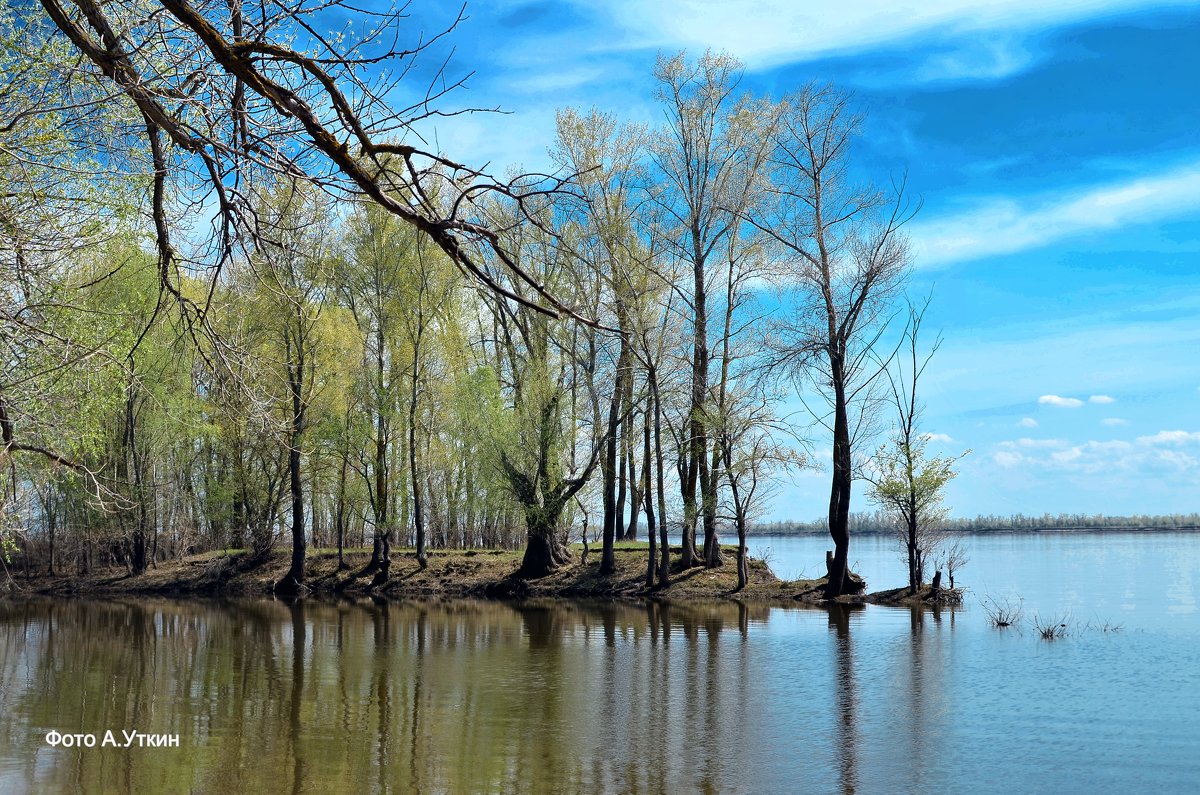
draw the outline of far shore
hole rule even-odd
[[[1029,527],[1025,528],[997,527],[972,528],[966,529],[949,528],[944,531],[947,535],[961,536],[984,535],[1063,534],[1083,534],[1087,533],[1104,534],[1139,533],[1193,533],[1200,532],[1200,525],[1183,525],[1179,526],[1090,526],[1064,527]],[[778,537],[828,537],[828,532],[824,529],[757,529],[748,532],[748,539]],[[894,536],[897,531],[890,529],[860,529],[852,529],[853,537],[874,536]]]
[[[586,562],[564,567],[546,577],[530,581],[512,578],[524,554],[519,550],[428,550],[428,568],[420,570],[412,550],[393,550],[390,577],[384,586],[371,588],[372,574],[365,571],[371,555],[363,549],[344,552],[345,568],[339,568],[336,550],[310,550],[306,572],[307,595],[318,597],[369,596],[393,600],[478,598],[508,600],[543,599],[547,598],[688,601],[725,600],[783,603],[821,603],[825,580],[781,580],[764,561],[750,558],[750,584],[737,591],[736,547],[723,546],[727,564],[716,569],[694,568],[673,572],[667,587],[645,587],[646,543],[619,543],[615,548],[617,571],[611,576],[599,575],[600,550],[593,546]],[[288,570],[288,556],[280,550],[256,562],[244,551],[226,550],[191,556],[178,561],[161,562],[138,577],[119,569],[76,575],[64,566],[56,575],[34,574],[27,578],[17,569],[10,569],[14,581],[9,598],[25,595],[82,597],[143,596],[190,597],[271,596],[273,586]],[[930,604],[928,586],[915,597],[900,589],[839,598],[839,603]],[[954,601],[954,593],[943,592],[941,602]]]

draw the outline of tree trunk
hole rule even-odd
[[[416,347],[414,347],[414,362],[408,420],[409,426],[409,458],[412,492],[414,522],[416,534],[415,545],[418,565],[421,570],[427,569],[426,539],[416,453],[416,419],[418,380],[417,358],[419,354],[420,334],[418,332]]]
[[[917,551],[917,541],[914,527],[910,525],[908,535],[908,539],[906,545],[908,564],[909,584],[909,592],[914,595],[918,592],[921,582],[922,577],[918,560]]]
[[[739,516],[737,522],[738,540],[737,563],[738,583],[737,590],[741,591],[748,585],[749,575],[748,556],[746,538],[746,525],[744,517]]]
[[[348,455],[342,455],[336,504],[335,509],[335,522],[338,557],[338,566],[339,570],[346,568],[344,557],[344,550],[346,523],[345,517],[346,497],[345,491],[348,463]]]
[[[304,576],[305,550],[303,495],[298,433],[294,431],[291,440],[288,465],[289,471],[291,503],[291,524],[292,546],[291,563],[288,573],[275,586],[275,593],[285,596],[297,595],[303,585]]]
[[[628,481],[630,485],[630,502],[629,523],[623,535],[624,540],[632,542],[637,540],[637,531],[642,501],[647,493],[644,481],[644,477],[640,478],[637,473],[637,465],[634,440],[635,436],[633,416],[631,411],[629,416],[626,420],[626,455],[628,463]]]
[[[613,429],[614,441],[618,447],[618,459],[615,473],[616,477],[616,499],[614,505],[614,543],[617,538],[624,538],[626,534],[625,513],[628,493],[632,482],[628,476],[630,460],[628,453],[628,442],[626,437],[627,425],[622,418],[618,417],[617,427]],[[622,397],[619,410],[622,414],[628,410],[624,397],[622,388]]]
[[[556,511],[551,511],[533,506],[527,510],[527,524],[528,528],[527,543],[521,566],[514,576],[519,579],[536,579],[547,576],[560,566],[570,563],[572,559],[570,551],[563,546],[556,530],[561,508]]]
[[[380,537],[380,559],[374,576],[369,587],[373,589],[380,587],[386,584],[390,575],[390,551],[391,531],[383,533]]]
[[[708,468],[707,461],[708,441],[703,412],[708,390],[709,355],[707,333],[707,292],[705,282],[705,253],[698,219],[693,219],[692,228],[693,303],[694,308],[692,372],[687,434],[687,481],[683,494],[685,527],[683,560],[685,568],[696,565],[694,535],[698,516],[705,511],[710,485],[707,480]],[[698,508],[696,500],[697,484],[699,486],[702,505]]]
[[[275,587],[275,593],[285,596],[297,595],[302,589],[305,575],[305,555],[306,547],[304,523],[303,487],[301,477],[301,461],[300,440],[304,427],[305,407],[303,397],[303,385],[305,358],[302,351],[298,351],[295,360],[288,363],[288,376],[292,407],[291,432],[289,438],[288,463],[292,515],[291,522],[292,548],[291,563],[288,573]]]
[[[389,521],[389,507],[387,451],[390,427],[381,402],[384,393],[385,363],[384,356],[385,342],[381,328],[376,328],[376,378],[375,435],[374,486],[371,502],[375,522],[371,558],[363,573],[378,572],[383,565],[385,541],[390,532]]]
[[[718,534],[716,528],[716,511],[717,483],[719,475],[719,463],[717,446],[714,441],[714,449],[711,464],[706,466],[701,475],[702,482],[708,485],[702,489],[703,524],[705,536],[704,547],[704,558],[706,568],[716,568],[724,565],[724,558],[721,552]]]
[[[654,513],[650,482],[651,440],[651,429],[649,411],[644,415],[643,432],[643,444],[641,486],[635,495],[640,491],[640,496],[644,502],[648,532],[648,552],[646,578],[646,585],[649,589],[654,587],[657,564],[656,518]],[[631,526],[636,526],[637,513],[635,509],[631,522]]]
[[[617,452],[620,412],[628,354],[626,343],[622,341],[617,367],[616,384],[610,401],[605,452],[602,467],[604,509],[601,564],[599,570],[600,575],[610,575],[616,571],[614,547],[616,532],[619,525],[623,524],[623,520],[617,513],[616,479],[622,474],[618,470]]]
[[[670,560],[669,533],[666,519],[664,471],[664,461],[661,436],[661,419],[662,415],[656,368],[650,366],[648,373],[653,401],[656,486],[656,493],[658,510],[660,561],[658,576],[658,582],[661,588],[670,584]]]
[[[836,359],[833,364],[835,399],[835,415],[833,449],[833,470],[828,518],[829,531],[835,547],[829,569],[825,597],[831,599],[849,592],[846,588],[846,580],[849,540],[849,510],[852,480],[852,467],[847,408],[842,369]]]

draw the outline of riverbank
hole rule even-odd
[[[336,552],[325,550],[309,552],[306,583],[312,596],[368,595],[392,599],[429,599],[482,598],[515,600],[541,598],[693,601],[726,600],[781,602],[821,602],[824,579],[782,580],[773,573],[766,562],[751,558],[749,585],[738,592],[734,547],[724,547],[727,565],[714,569],[695,568],[671,573],[671,582],[666,588],[645,587],[646,547],[645,543],[619,543],[615,548],[616,572],[608,576],[599,575],[599,551],[593,548],[586,563],[563,567],[549,576],[535,580],[516,580],[511,575],[519,568],[523,552],[516,550],[429,550],[427,569],[420,569],[411,550],[394,551],[388,583],[372,589],[373,574],[366,571],[370,556],[364,549],[344,553],[344,567],[339,568]],[[280,551],[257,562],[241,551],[219,551],[161,563],[136,577],[121,569],[78,576],[14,576],[15,594],[99,597],[133,595],[178,597],[201,596],[266,596],[287,571],[290,558]],[[902,603],[908,601],[895,591],[842,598],[850,602]]]

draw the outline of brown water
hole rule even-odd
[[[1144,593],[1118,633],[1084,628],[1050,644],[1028,630],[997,632],[971,600],[961,612],[926,613],[875,607],[854,611],[717,604],[695,607],[600,604],[524,606],[471,602],[423,604],[232,602],[0,602],[0,793],[115,792],[597,793],[1194,792],[1200,779],[1200,624],[1194,612],[1170,613],[1161,608],[1192,587],[1187,563],[1200,548],[1197,536],[1107,554],[1113,577],[1133,560],[1158,574],[1159,610]],[[105,730],[178,736],[178,747],[102,746]],[[50,746],[50,732],[93,734],[94,748]],[[1101,568],[1071,588],[1100,591]],[[1166,576],[1168,555],[1185,577]]]

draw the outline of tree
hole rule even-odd
[[[287,468],[290,494],[292,551],[289,571],[275,587],[276,593],[295,594],[303,587],[306,549],[304,488],[301,468],[303,452],[302,441],[309,424],[308,413],[315,394],[317,379],[317,350],[320,340],[317,325],[324,306],[332,255],[331,239],[325,219],[330,211],[325,204],[294,183],[286,182],[264,196],[257,212],[260,222],[259,243],[252,261],[282,342],[279,361],[285,387]]]
[[[422,267],[416,256],[416,232],[377,206],[363,203],[356,206],[348,224],[347,251],[338,281],[343,303],[348,307],[360,329],[364,344],[363,400],[371,415],[369,444],[364,445],[356,467],[366,482],[374,529],[372,556],[365,572],[376,572],[377,585],[387,581],[390,570],[390,550],[396,523],[392,485],[397,432],[395,426],[398,417],[404,354],[401,348],[401,323],[404,311],[405,274]]]
[[[704,522],[704,565],[717,567],[722,561],[716,530],[717,476],[711,461],[721,461],[711,448],[706,414],[710,411],[710,370],[713,360],[709,337],[710,271],[723,255],[734,261],[743,254],[740,232],[758,190],[770,149],[772,121],[761,114],[764,106],[736,93],[742,66],[735,58],[708,52],[694,64],[688,64],[684,54],[660,58],[654,71],[667,124],[652,146],[652,156],[663,185],[656,195],[668,220],[662,235],[665,250],[684,264],[691,281],[683,291],[691,318],[690,398],[681,429],[680,484],[683,507],[683,566],[692,566],[696,557],[694,536],[697,518]]]
[[[854,185],[850,175],[850,149],[861,122],[850,111],[848,98],[829,87],[810,86],[784,99],[772,153],[774,206],[768,216],[753,222],[780,246],[786,258],[787,275],[801,301],[793,317],[781,324],[778,364],[790,368],[799,379],[807,379],[828,402],[830,411],[813,413],[832,434],[832,475],[827,527],[834,544],[825,594],[829,599],[863,587],[861,580],[847,577],[850,499],[854,470],[853,450],[873,409],[870,390],[882,370],[873,354],[889,318],[890,302],[906,276],[909,254],[901,227],[913,213],[904,200],[902,183],[891,198],[873,188]]]
[[[422,505],[422,491],[418,449],[418,409],[426,383],[429,367],[432,327],[448,313],[454,294],[454,283],[423,249],[422,243],[417,242],[416,271],[410,275],[409,284],[410,294],[405,308],[404,325],[412,359],[409,374],[408,436],[409,470],[412,493],[416,556],[419,567],[423,570],[427,566],[425,517]]]
[[[140,149],[117,143],[133,106],[118,99],[109,102],[103,87],[72,69],[70,47],[47,28],[39,14],[26,4],[5,4],[0,12],[0,154],[0,338],[0,353],[6,365],[0,377],[0,466],[7,465],[15,453],[29,453],[53,467],[72,468],[100,492],[99,474],[81,459],[88,442],[81,443],[56,405],[54,385],[66,372],[88,381],[102,369],[124,358],[104,333],[95,333],[97,324],[80,309],[78,297],[86,293],[91,280],[122,267],[117,257],[108,269],[85,279],[73,279],[112,240],[126,239],[137,206],[136,195],[147,184]]]
[[[873,460],[873,470],[868,474],[870,499],[895,520],[907,564],[909,593],[916,594],[924,580],[925,564],[943,539],[941,525],[949,510],[942,504],[945,486],[956,476],[953,465],[970,451],[951,458],[927,457],[926,450],[930,437],[918,429],[923,407],[918,397],[918,382],[942,342],[939,337],[926,354],[921,354],[918,337],[928,301],[921,308],[909,304],[909,318],[901,342],[902,354],[887,371],[892,407],[895,411],[891,439],[879,448]]]
[[[644,214],[638,200],[643,196],[644,170],[640,162],[645,146],[645,132],[639,127],[618,125],[614,116],[593,111],[584,116],[571,109],[558,113],[556,142],[552,154],[561,166],[577,174],[579,201],[560,201],[572,222],[571,253],[584,272],[582,279],[593,283],[598,304],[603,302],[616,320],[618,353],[608,400],[608,431],[601,463],[603,510],[601,574],[615,572],[614,544],[618,535],[629,536],[623,525],[627,492],[632,487],[631,528],[636,527],[641,493],[634,482],[632,444],[634,410],[635,351],[632,346],[632,317],[646,297],[647,247],[644,242]]]
[[[749,558],[747,550],[747,534],[752,521],[775,486],[774,477],[784,470],[806,466],[804,458],[777,440],[778,425],[771,407],[772,403],[760,393],[736,400],[734,409],[724,415],[718,429],[718,448],[722,456],[723,474],[729,489],[727,518],[731,519],[738,535],[737,569],[739,591],[747,586],[749,578]]]
[[[308,183],[332,195],[365,197],[429,237],[461,269],[500,294],[554,314],[574,314],[539,285],[503,247],[500,234],[481,222],[475,210],[487,195],[520,195],[522,182],[500,183],[439,153],[396,140],[404,136],[419,140],[422,121],[454,111],[439,110],[436,103],[461,84],[439,70],[419,101],[397,110],[388,102],[396,85],[387,74],[406,75],[440,36],[420,37],[412,48],[404,49],[406,15],[402,8],[369,13],[341,0],[312,6],[299,0],[277,3],[212,0],[162,0],[148,5],[137,0],[76,0],[74,11],[58,0],[40,0],[48,19],[92,68],[93,79],[122,93],[135,108],[141,129],[136,133],[150,151],[153,177],[151,203],[163,289],[177,299],[195,326],[204,329],[206,304],[189,300],[180,290],[178,269],[185,252],[172,235],[167,183],[192,181],[195,196],[206,192],[215,214],[213,248],[194,263],[217,273],[253,235],[257,224],[246,186],[282,178]],[[479,249],[492,253],[507,270],[529,286],[535,298],[522,298],[495,281],[480,265]],[[340,8],[348,16],[367,19],[365,28],[327,37],[318,18]],[[543,193],[549,186],[539,181],[534,192]]]

